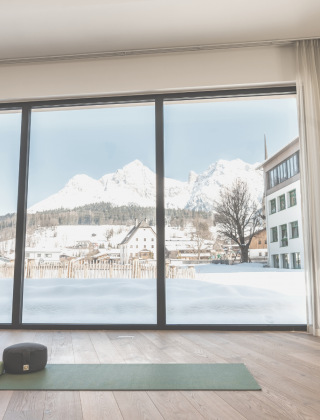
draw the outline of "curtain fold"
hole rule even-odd
[[[302,213],[304,236],[305,264],[305,273],[307,293],[307,314],[308,332],[320,337],[320,39],[317,40],[296,41],[297,87],[297,98],[300,141],[301,175]]]

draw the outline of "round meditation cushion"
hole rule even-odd
[[[6,348],[3,352],[3,356],[4,368],[6,373],[25,374],[35,372],[44,369],[47,363],[47,347],[41,344],[33,343],[21,343]]]

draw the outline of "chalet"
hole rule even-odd
[[[139,223],[137,219],[136,220],[135,225],[129,232],[123,240],[119,245],[120,253],[120,262],[123,264],[128,262],[134,258],[147,259],[156,259],[156,234],[152,227],[148,224],[147,219]]]
[[[268,259],[268,255],[267,234],[265,227],[264,229],[259,230],[252,239],[249,248],[249,257],[251,261],[261,261],[259,260],[267,261]]]

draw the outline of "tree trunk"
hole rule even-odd
[[[241,257],[242,263],[247,263],[249,259],[249,251],[248,253],[249,246],[247,245],[243,246],[241,246]]]

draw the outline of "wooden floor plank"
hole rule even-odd
[[[107,335],[105,331],[90,331],[89,334],[92,343],[100,363],[107,364],[111,363],[114,364],[121,363],[125,363],[123,359]]]
[[[204,420],[205,418],[179,391],[148,391],[147,393],[152,400],[154,404],[162,415],[165,420]]]
[[[264,420],[268,419],[281,420],[290,420],[290,417],[282,415],[279,410],[277,410],[265,401],[258,398],[248,392],[242,391],[237,392],[223,391],[217,391],[216,394],[226,402],[238,411],[248,420]]]
[[[76,364],[99,364],[100,362],[89,335],[87,331],[72,331],[71,335],[72,339],[72,342],[74,358]]]
[[[126,363],[150,363],[149,359],[135,346],[133,341],[134,333],[135,332],[131,332],[130,335],[122,332],[114,331],[108,331],[107,334],[112,343]]]
[[[317,351],[317,353],[313,352],[309,352],[307,353],[291,353],[290,355],[295,358],[303,361],[318,367],[320,367],[320,355]]]
[[[181,392],[190,403],[202,414],[205,419],[210,420],[247,420],[240,412],[235,409],[229,404],[219,397],[215,392],[211,391],[183,391]]]
[[[198,359],[183,349],[177,346],[171,344],[171,342],[167,339],[165,335],[161,335],[157,332],[147,331],[140,332],[147,338],[156,346],[165,353],[177,363],[200,363]]]
[[[123,420],[122,416],[115,398],[112,392],[108,391],[104,392],[98,391],[99,392],[89,391],[81,391],[80,394],[83,416],[83,420]]]
[[[75,364],[74,355],[72,341],[71,333],[67,331],[58,331],[54,332],[53,336],[51,353],[49,363],[54,364]]]
[[[124,420],[167,420],[160,413],[146,392],[124,391],[117,391],[113,392]]]
[[[158,364],[165,363],[176,363],[174,359],[173,359],[155,345],[142,334],[136,331],[134,335],[133,342],[136,348],[138,348],[148,359],[150,363],[154,363]]]
[[[4,420],[25,419],[42,420],[43,416],[44,409],[45,403],[45,399],[46,391],[14,391],[9,403],[8,407],[4,416]]]
[[[46,394],[44,411],[43,420],[60,420],[64,419],[71,420],[83,420],[82,410],[79,392],[77,391],[47,391]]]
[[[2,420],[8,407],[10,401],[13,394],[13,391],[0,391],[0,420]],[[1,335],[0,337],[1,339]]]

